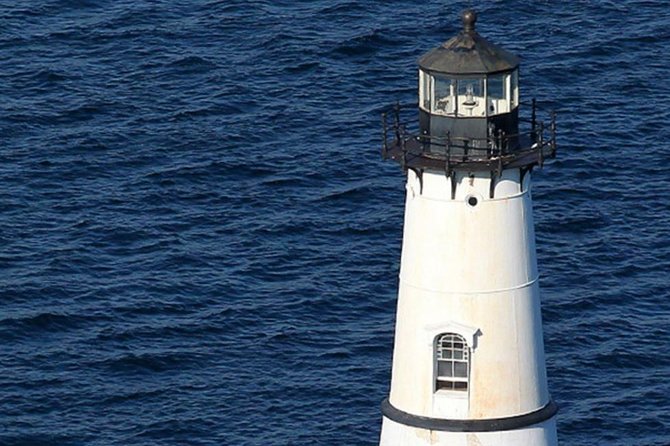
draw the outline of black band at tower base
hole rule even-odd
[[[410,414],[402,411],[393,406],[387,397],[382,403],[381,407],[383,415],[387,418],[397,423],[417,428],[439,431],[452,432],[483,432],[506,431],[523,428],[538,424],[548,420],[555,416],[558,411],[558,406],[552,401],[542,408],[531,413],[509,417],[492,419],[459,420],[449,419],[442,419],[419,416]]]

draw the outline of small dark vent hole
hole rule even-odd
[[[475,197],[472,196],[467,199],[467,201],[468,205],[473,207],[477,206],[478,202],[478,199]]]

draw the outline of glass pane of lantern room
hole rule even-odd
[[[452,79],[436,76],[434,79],[434,95],[433,108],[432,110],[434,114],[443,115],[454,115],[455,111],[456,98],[455,93],[455,83]]]
[[[488,116],[510,112],[510,101],[509,88],[507,87],[508,83],[509,74],[505,75],[495,75],[488,78],[487,92]]]
[[[486,115],[486,110],[484,98],[484,79],[479,78],[477,79],[458,79],[458,115],[466,117],[480,117]]]
[[[519,73],[516,69],[511,76],[511,105],[512,109],[519,105],[519,90],[518,85]]]
[[[420,70],[420,87],[421,107],[426,111],[430,112],[431,90],[431,76],[428,74]]]

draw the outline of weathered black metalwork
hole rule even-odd
[[[531,121],[526,121],[520,118],[520,122],[530,124],[530,129],[514,134],[505,134],[500,132],[485,138],[472,138],[454,137],[449,134],[437,136],[408,131],[408,123],[402,119],[401,114],[405,110],[418,111],[418,104],[404,105],[397,104],[382,114],[383,134],[382,157],[399,162],[404,169],[411,169],[419,172],[427,169],[445,172],[450,177],[453,171],[467,171],[471,172],[484,171],[495,172],[499,177],[504,169],[513,168],[529,168],[543,165],[545,159],[556,157],[556,115],[552,112],[550,116],[549,135],[545,135],[545,124],[537,120],[536,104],[534,100]]]
[[[475,30],[475,25],[477,18],[476,13],[470,10],[463,14],[464,29],[456,36],[426,54],[419,59],[419,66],[426,71],[457,75],[470,74],[493,74],[513,70],[519,66],[519,58],[513,54],[491,43],[479,35]]]
[[[397,161],[403,169],[415,172],[423,193],[423,176],[426,171],[443,172],[451,183],[451,197],[455,200],[457,185],[464,171],[468,176],[478,172],[490,172],[490,198],[494,198],[495,188],[506,169],[516,168],[520,170],[521,179],[536,166],[542,166],[546,159],[556,157],[556,118],[554,112],[550,115],[548,127],[538,118],[535,98],[531,104],[529,119],[522,117],[518,94],[518,57],[487,41],[475,31],[477,17],[473,10],[463,13],[463,30],[456,36],[420,58],[420,104],[404,105],[396,104],[382,114],[383,132],[382,157]],[[484,102],[476,114],[459,112],[459,105],[474,107],[477,103],[473,95],[473,87],[466,88],[477,83],[481,86],[476,99]],[[440,101],[435,100],[438,82],[450,92],[442,92]],[[439,108],[434,105],[442,101],[452,101],[453,109]],[[502,91],[489,90],[491,85],[497,85]],[[465,93],[460,91],[461,83],[466,87]],[[404,112],[411,112],[412,116],[405,116]]]
[[[419,112],[420,133],[437,137],[449,134],[452,141],[462,139],[466,151],[486,148],[486,139],[496,133],[502,139],[506,133],[505,143],[516,145],[511,136],[519,134],[518,73],[519,61],[518,57],[487,41],[475,31],[476,13],[470,10],[463,14],[463,31],[439,47],[430,51],[419,60],[421,85],[420,94],[422,102]],[[457,149],[453,148],[451,152],[455,155]],[[438,146],[433,151],[440,151]]]

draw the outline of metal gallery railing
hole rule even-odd
[[[556,150],[556,114],[550,111],[548,125],[537,119],[538,110],[537,103],[534,98],[530,104],[530,118],[519,117],[519,123],[524,124],[528,129],[512,134],[507,134],[501,130],[493,131],[485,138],[471,138],[457,137],[448,133],[440,135],[421,134],[415,117],[419,109],[417,104],[396,104],[382,113],[382,157],[398,159],[404,165],[408,156],[420,156],[436,159],[443,159],[456,163],[466,163],[489,162],[494,159],[506,158],[522,155],[538,155],[535,164],[542,165],[547,156],[554,157]],[[405,115],[411,111],[414,119]]]

